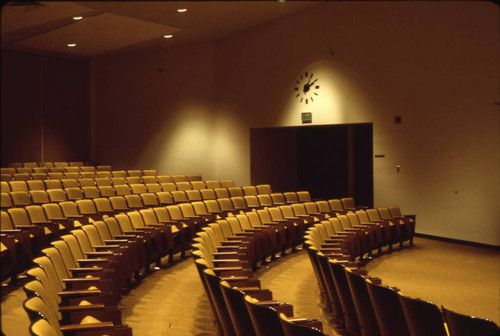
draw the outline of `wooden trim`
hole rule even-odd
[[[463,240],[450,238],[431,235],[420,233],[415,233],[415,236],[425,238],[437,240],[447,242],[477,247],[490,249],[498,251],[500,251],[500,246],[486,244],[482,243],[474,242]]]

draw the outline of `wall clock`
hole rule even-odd
[[[300,99],[300,103],[304,102],[306,105],[310,102],[314,102],[314,98],[319,95],[317,91],[320,87],[318,83],[317,84],[318,78],[315,78],[313,73],[305,72],[304,74],[300,74],[296,81],[296,86],[293,88],[296,93],[296,97]]]

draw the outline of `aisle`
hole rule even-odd
[[[216,330],[212,320],[211,309],[192,258],[175,263],[171,268],[158,270],[144,278],[141,283],[119,302],[124,322],[130,326],[136,336],[174,335],[185,336],[192,335],[203,336],[216,335]]]
[[[316,279],[307,252],[305,250],[290,254],[271,263],[268,268],[260,268],[255,274],[261,281],[262,288],[270,289],[273,293],[273,298],[278,301],[292,304],[294,308],[294,315],[297,316],[317,319],[323,321],[323,332],[330,336],[337,335],[329,322],[328,318],[323,312],[321,308],[319,291]]]

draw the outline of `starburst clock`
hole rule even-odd
[[[298,98],[300,103],[304,102],[305,104],[309,104],[309,102],[314,102],[314,100],[318,95],[318,91],[320,87],[318,83],[318,79],[313,73],[305,72],[304,74],[300,74],[296,81],[296,86],[293,88],[296,93],[295,97]]]

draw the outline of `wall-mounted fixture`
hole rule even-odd
[[[305,112],[301,113],[302,124],[305,124],[312,123],[312,112]]]

